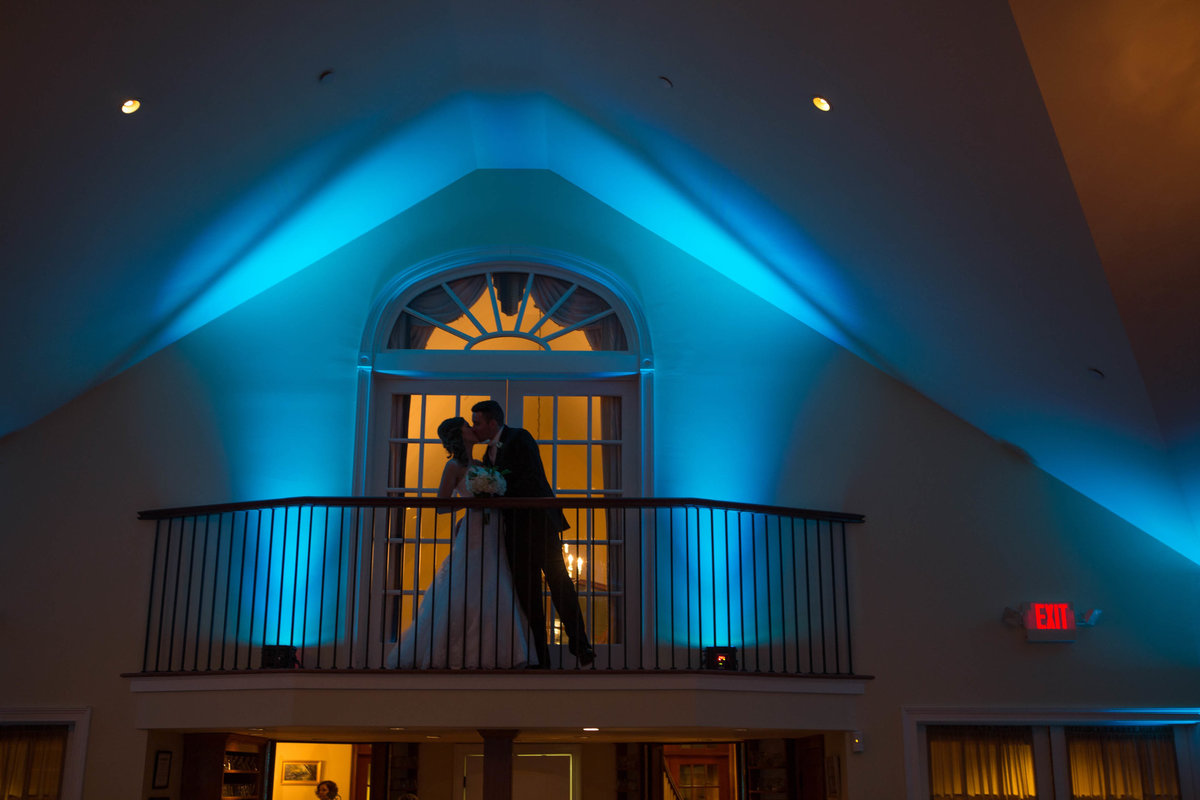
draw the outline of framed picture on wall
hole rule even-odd
[[[281,784],[286,785],[297,785],[314,784],[319,783],[322,761],[282,761]]]
[[[152,789],[163,789],[168,788],[169,784],[172,758],[172,752],[165,750],[157,750],[155,756],[154,767],[152,779]]]

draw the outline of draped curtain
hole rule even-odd
[[[1179,800],[1180,796],[1173,730],[1169,728],[1083,728],[1066,728],[1073,800]]]
[[[576,287],[551,316],[552,320],[565,328],[580,323],[606,311],[610,313],[581,328],[594,351],[625,350],[627,346],[622,328],[608,303],[591,291],[561,279],[538,274],[534,279],[531,294],[534,301],[544,313],[550,310],[572,287]]]
[[[439,285],[423,293],[407,304],[407,308],[443,324],[448,324],[463,316],[463,311],[450,295]],[[424,349],[433,331],[435,326],[409,313],[402,313],[392,331],[387,344],[388,349]],[[486,275],[477,275],[448,282],[448,286],[467,308],[471,308],[487,288]]]
[[[1031,730],[1023,727],[931,727],[927,729],[929,751],[931,792],[933,800],[1022,800],[1036,797]]]
[[[57,800],[60,796],[68,729],[66,725],[2,725],[0,729],[0,797],[4,800]]]

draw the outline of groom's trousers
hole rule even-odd
[[[550,665],[541,579],[544,574],[555,610],[569,639],[569,651],[575,654],[590,649],[583,614],[579,605],[577,592],[564,563],[560,536],[547,512],[541,509],[516,509],[504,513],[504,539],[518,601],[526,614],[539,663],[543,668]]]

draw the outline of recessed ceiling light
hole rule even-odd
[[[819,96],[815,96],[812,100],[814,106],[821,111],[827,112],[831,110],[831,106],[828,100]]]
[[[139,100],[130,98],[124,101],[121,106],[122,113],[127,114],[132,114],[139,110],[141,104]]]
[[[436,735],[426,735],[426,737],[425,738],[433,740],[436,739],[440,739],[440,736]]]
[[[585,727],[582,731],[589,732],[599,732],[600,729],[597,727]]]

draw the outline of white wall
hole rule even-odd
[[[1038,470],[1018,455],[547,172],[476,173],[24,430],[0,440],[0,499],[5,525],[0,541],[0,578],[10,599],[0,613],[0,706],[92,706],[93,714],[86,782],[87,797],[138,796],[143,774],[146,736],[133,729],[133,701],[120,674],[140,668],[152,526],[134,519],[139,509],[306,494],[344,495],[350,491],[355,405],[354,362],[374,294],[401,269],[450,250],[507,244],[564,250],[607,267],[632,287],[650,324],[655,362],[655,493],[864,512],[868,524],[853,529],[855,667],[876,677],[859,704],[867,752],[848,755],[844,780],[852,798],[895,797],[903,783],[900,710],[911,705],[1138,707],[1200,705],[1200,633],[1191,613],[1200,598],[1199,568]],[[1028,645],[999,622],[1003,607],[1034,599],[1061,599],[1105,609],[1101,624],[1070,645]]]

